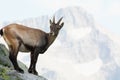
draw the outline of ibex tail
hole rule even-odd
[[[0,35],[3,36],[3,29],[0,30]]]

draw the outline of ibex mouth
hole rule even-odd
[[[52,36],[55,36],[55,34],[56,33],[52,32]]]
[[[51,35],[54,36],[55,36],[55,33],[54,32],[50,32]]]

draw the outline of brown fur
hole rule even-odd
[[[9,57],[11,61],[12,62],[15,69],[16,70],[22,73],[24,72],[18,65],[17,60],[17,56],[19,51],[24,52],[31,52],[31,62],[28,72],[31,73],[35,74],[36,75],[38,74],[35,68],[36,66],[36,64],[39,53],[43,54],[53,42],[56,38],[58,34],[60,29],[61,29],[64,24],[65,23],[60,24],[60,20],[61,22],[62,18],[56,23],[55,22],[55,18],[53,18],[53,23],[50,19],[50,33],[47,33],[41,30],[27,27],[22,25],[16,24],[11,24],[7,26],[5,26],[2,30],[1,28],[0,34],[1,34],[8,45],[9,49]]]

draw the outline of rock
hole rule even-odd
[[[0,65],[1,65],[13,68],[13,66],[10,60],[9,59],[8,54],[9,56],[7,48],[2,44],[0,44]]]
[[[20,73],[19,73],[15,70],[14,69],[12,64],[11,61],[10,62],[8,55],[9,57],[9,53],[6,47],[2,44],[0,44],[0,80],[48,80],[46,79],[45,78],[41,76],[37,76],[32,74],[30,74],[26,71],[29,69],[25,66],[26,65],[19,61],[18,62],[18,63],[23,70],[24,68],[25,73],[24,74]]]

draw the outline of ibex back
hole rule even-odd
[[[24,73],[24,72],[18,65],[17,60],[17,56],[19,51],[24,52],[31,52],[31,61],[30,66],[28,70],[28,72],[33,74],[38,75],[38,72],[36,70],[36,64],[39,53],[42,54],[44,53],[53,42],[56,38],[60,30],[63,26],[64,25],[63,21],[60,25],[60,23],[62,19],[61,17],[60,19],[56,24],[55,21],[55,17],[54,17],[52,22],[50,19],[50,31],[51,32],[47,33],[41,30],[37,29],[30,28],[22,25],[16,24],[11,24],[7,26],[6,26],[0,30],[0,33],[3,37],[7,44],[9,48],[9,58],[11,61],[16,71],[17,70],[19,72]]]

